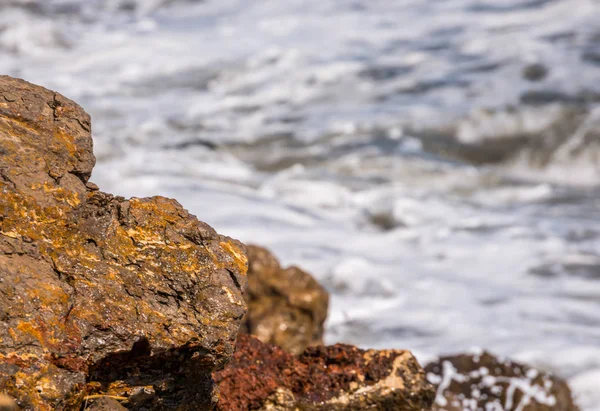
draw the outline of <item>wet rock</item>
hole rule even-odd
[[[534,82],[543,80],[547,76],[548,72],[547,67],[540,63],[533,63],[526,66],[523,70],[523,77],[527,80]]]
[[[500,359],[484,351],[481,355],[460,355],[444,357],[426,366],[427,379],[436,386],[437,391],[436,400],[433,410],[459,411],[468,410],[484,410],[557,411],[574,411],[578,410],[573,401],[569,387],[565,382],[551,374],[514,362]]]
[[[322,286],[309,274],[296,267],[282,268],[276,258],[266,249],[256,246],[247,246],[248,260],[248,287],[245,296],[248,306],[248,312],[244,319],[241,331],[257,336],[261,341],[277,345],[293,353],[300,353],[308,346],[322,344],[323,324],[327,316],[328,304],[328,294]]]
[[[424,372],[410,352],[401,350],[378,351],[374,350],[361,350],[353,346],[338,344],[331,346],[311,347],[297,357],[276,346],[263,343],[251,336],[240,334],[233,361],[222,370],[213,375],[221,393],[217,409],[225,411],[258,410],[362,410],[429,410],[434,398],[434,388],[426,381]]]
[[[529,106],[523,105],[494,110],[476,110],[462,120],[456,130],[437,129],[439,135],[446,133],[445,137],[436,139],[431,130],[426,132],[410,130],[413,134],[423,136],[424,150],[479,166],[525,161],[533,168],[543,168],[560,159],[561,152],[581,127],[583,123],[589,122],[591,112],[584,107],[569,104],[561,106]],[[543,119],[536,122],[529,119]],[[593,132],[585,130],[587,135]]]
[[[530,90],[524,93],[520,96],[520,100],[524,105],[541,106],[555,104],[561,104],[567,106],[585,107],[591,104],[599,103],[600,99],[600,93],[591,89],[587,89],[576,93],[570,94],[554,90]]]
[[[225,365],[233,353],[235,338],[246,307],[241,294],[246,282],[247,262],[243,244],[218,234],[209,226],[199,221],[174,200],[161,197],[124,199],[104,193],[88,182],[95,160],[92,151],[90,118],[79,106],[59,94],[20,80],[0,75],[0,319],[0,391],[14,397],[21,408],[27,410],[79,410],[85,395],[105,394],[117,384],[132,401],[127,408],[136,409],[135,400],[148,409],[210,409],[218,397],[209,373]],[[150,386],[150,398],[139,393]]]
[[[582,55],[582,59],[587,62],[596,65],[600,65],[600,50],[591,50],[584,52]]]

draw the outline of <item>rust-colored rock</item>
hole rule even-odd
[[[0,391],[12,396],[23,410],[79,410],[85,395],[106,393],[117,385],[133,400],[123,402],[129,408],[202,410],[211,408],[217,397],[209,372],[223,366],[233,353],[234,343],[246,307],[241,294],[246,281],[247,262],[243,245],[219,234],[187,212],[176,201],[160,197],[128,200],[103,193],[87,181],[94,165],[89,116],[77,105],[59,94],[17,79],[0,76]],[[151,395],[139,394],[146,387],[151,387]]]
[[[276,346],[263,343],[250,335],[239,335],[233,361],[222,370],[213,375],[219,386],[221,396],[216,409],[225,411],[268,410],[333,410],[393,410],[404,411],[429,410],[434,398],[434,388],[426,381],[424,372],[409,351],[397,350],[382,351],[372,350],[361,350],[353,346],[338,344],[331,346],[311,347],[297,357]]]
[[[328,304],[328,293],[311,275],[296,267],[282,268],[276,258],[266,249],[251,245],[247,247],[249,269],[248,274],[248,286],[245,298],[248,305],[248,312],[244,318],[241,331],[257,336],[261,341],[277,345],[293,353],[299,353],[309,346],[322,344],[323,330],[323,324],[327,316]]]
[[[548,373],[508,360],[502,360],[486,352],[479,355],[460,355],[444,357],[425,366],[428,380],[436,385],[437,391],[436,401],[433,410],[445,411],[482,410],[531,411],[577,411],[568,386],[564,381]]]

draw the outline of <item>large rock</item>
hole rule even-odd
[[[534,411],[574,411],[578,410],[573,401],[569,387],[565,382],[552,375],[518,363],[500,359],[486,352],[479,355],[459,355],[443,357],[425,367],[428,380],[436,385],[437,391],[436,400],[433,410],[447,411],[480,410]]]
[[[247,261],[243,247],[239,242],[222,236],[187,212],[176,201],[160,197],[128,200],[100,192],[88,180],[94,164],[89,116],[77,105],[59,94],[20,80],[0,75],[0,391],[13,397],[23,410],[78,410],[86,395],[118,392],[128,408],[203,410],[211,408],[217,397],[210,373],[224,365],[232,354],[241,319],[245,312],[242,290],[246,282]]]
[[[253,334],[258,337],[261,341],[277,345],[293,353],[299,353],[309,346],[322,344],[323,330],[323,324],[327,316],[328,304],[328,292],[309,274],[296,267],[282,268],[276,258],[266,249],[256,246],[247,246],[249,267],[248,274],[248,287],[245,296],[248,306],[248,312],[243,321],[242,332]]]
[[[225,411],[268,410],[320,410],[324,411],[391,410],[406,411],[429,410],[435,396],[433,388],[426,380],[424,372],[409,351],[398,350],[382,351],[372,350],[364,351],[353,346],[338,344],[326,347],[311,347],[297,357],[276,346],[263,343],[250,335],[239,335],[234,361],[213,375],[222,394],[216,409]]]

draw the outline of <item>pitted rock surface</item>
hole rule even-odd
[[[429,410],[434,398],[434,388],[426,381],[424,372],[410,352],[401,350],[361,350],[353,346],[338,344],[331,346],[310,347],[298,357],[274,345],[263,343],[250,335],[239,335],[233,362],[213,375],[222,395],[216,409],[225,411],[260,410],[333,410],[402,410],[406,411]]]
[[[150,385],[154,394],[142,404],[147,409],[210,409],[217,397],[210,373],[224,365],[232,354],[241,319],[247,309],[241,294],[246,282],[247,261],[244,247],[241,243],[218,234],[209,226],[199,221],[174,200],[160,197],[126,199],[103,193],[88,181],[95,161],[92,151],[90,118],[79,106],[59,94],[17,79],[0,75],[0,319],[0,391],[12,396],[23,410],[79,410],[85,395],[105,393],[117,383],[130,394]],[[134,409],[139,405],[126,403],[127,408]]]
[[[569,387],[564,381],[549,373],[540,371],[534,368],[508,360],[504,360],[484,352],[479,355],[465,354],[443,357],[425,367],[428,380],[436,385],[437,393],[433,411],[464,411],[487,410],[525,411],[577,411],[578,407],[574,403]]]
[[[247,247],[249,268],[248,273],[248,288],[245,296],[248,306],[248,312],[244,318],[241,331],[254,335],[264,342],[277,345],[293,353],[299,353],[309,346],[322,345],[323,331],[323,324],[327,316],[328,306],[328,293],[311,275],[296,267],[282,268],[276,258],[267,250],[261,247],[250,245]]]

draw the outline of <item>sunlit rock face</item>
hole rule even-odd
[[[461,411],[466,410],[477,410],[560,411],[577,411],[578,407],[574,403],[570,389],[564,381],[549,373],[540,371],[534,368],[508,360],[504,360],[485,352],[479,354],[465,354],[443,357],[425,366],[428,381],[436,385],[437,393],[433,410]]]
[[[189,213],[176,201],[161,197],[127,199],[104,193],[88,180],[95,162],[92,145],[90,117],[78,105],[59,94],[17,79],[0,75],[0,319],[0,391],[12,396],[23,410],[78,410],[86,396],[92,394],[117,393],[129,402],[128,408],[175,409],[210,409],[218,399],[209,374],[224,365],[232,355],[240,321],[247,309],[241,293],[246,283],[247,260],[242,243],[221,235]],[[139,396],[140,387],[152,387],[147,396]]]

